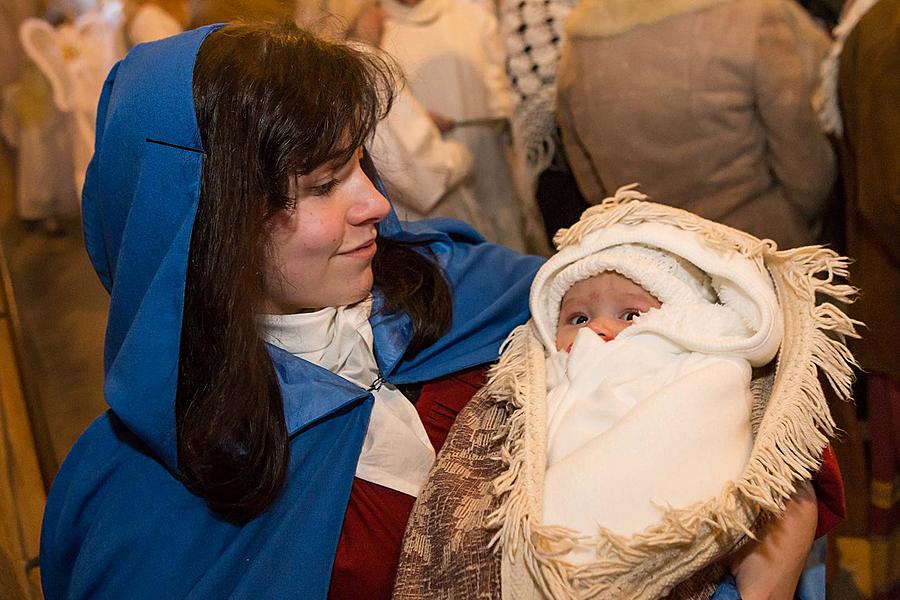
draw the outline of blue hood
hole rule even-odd
[[[104,353],[105,398],[115,413],[171,466],[176,462],[174,411],[186,268],[193,222],[199,197],[203,150],[194,110],[192,80],[195,57],[205,37],[220,26],[211,26],[136,48],[113,68],[105,82],[98,109],[95,153],[88,169],[83,194],[84,242],[92,263],[111,298]]]
[[[222,25],[213,25],[134,48],[109,74],[99,102],[95,153],[88,169],[83,195],[84,240],[92,262],[111,298],[104,357],[106,401],[116,415],[170,467],[176,466],[175,404],[186,270],[192,229],[199,197],[204,155],[194,109],[192,80],[195,58],[204,38]],[[402,361],[412,330],[406,315],[376,315],[372,320],[378,360],[384,374],[396,382],[421,381],[496,359],[498,344],[510,329],[527,318],[527,287],[540,259],[515,255],[485,242],[463,223],[444,221],[402,229],[394,211],[378,228],[385,237],[428,244],[443,268],[454,291],[454,325],[444,338],[408,363]],[[314,365],[270,347],[283,394],[288,432],[293,434],[306,425],[368,395],[365,391]],[[496,269],[485,268],[496,261]]]

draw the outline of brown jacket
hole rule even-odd
[[[846,39],[840,59],[838,75],[839,98],[844,125],[841,154],[847,201],[847,228],[848,254],[856,261],[851,272],[853,284],[861,289],[860,297],[853,309],[853,316],[867,323],[862,340],[854,349],[863,367],[889,375],[896,381],[900,381],[900,305],[900,156],[900,0],[880,0],[862,18]]]
[[[583,194],[594,203],[621,186],[637,181],[651,198],[777,241],[782,248],[815,242],[824,205],[834,180],[834,160],[830,144],[817,125],[811,101],[818,78],[818,67],[828,48],[828,37],[790,0],[584,0],[567,21],[568,39],[558,74],[558,112],[565,148]]]

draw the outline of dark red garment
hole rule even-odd
[[[813,486],[816,494],[818,509],[818,520],[815,537],[818,538],[826,534],[846,518],[846,508],[844,492],[844,486],[836,456],[831,446],[827,446],[823,454],[823,461],[819,471],[813,478]]]
[[[382,486],[355,478],[336,554],[329,591],[330,600],[390,599],[403,535],[415,498]],[[435,380],[423,386],[416,408],[430,439],[437,452],[441,448],[458,413],[485,382],[485,367],[479,367]],[[843,520],[845,513],[842,478],[833,451],[828,447],[825,452],[821,469],[814,479],[814,485],[817,495],[819,515],[816,537],[823,535]]]
[[[335,558],[328,597],[333,600],[390,599],[397,567],[403,533],[415,499],[393,489],[355,478],[353,484]],[[458,413],[485,382],[485,368],[479,367],[435,380],[423,386],[415,407],[436,452],[440,450]]]

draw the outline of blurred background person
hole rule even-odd
[[[574,224],[588,206],[579,190],[560,140],[556,112],[556,79],[562,44],[565,37],[564,24],[578,0],[500,0],[499,14],[500,26],[506,52],[506,73],[512,92],[511,132],[518,168],[520,193],[534,201],[540,211],[547,239],[551,240],[558,229]]]
[[[15,168],[15,214],[27,229],[57,236],[62,230],[62,219],[78,215],[77,194],[74,185],[71,151],[71,137],[66,114],[57,107],[53,100],[51,87],[47,79],[33,62],[24,60],[17,80],[3,87],[0,96],[0,129],[3,139],[16,151]]]
[[[461,141],[444,137],[425,109],[404,85],[398,91],[388,115],[377,125],[370,150],[400,219],[412,220],[436,217],[447,217],[463,220],[484,234],[489,235],[495,230],[472,193],[472,155]],[[297,6],[297,19],[300,24],[335,39],[354,39],[367,44],[377,52],[383,36],[386,14],[379,4],[333,0],[327,3],[300,1]]]
[[[407,84],[414,97],[427,109],[439,130],[450,138],[463,143],[473,155],[472,192],[492,228],[481,232],[489,239],[520,251],[537,250],[534,245],[544,243],[536,211],[522,203],[516,191],[507,155],[509,148],[504,139],[503,127],[511,112],[511,98],[504,72],[505,58],[495,16],[482,5],[454,0],[385,0],[383,7],[387,15],[380,47],[397,60],[407,77]]]
[[[834,157],[830,144],[817,125],[811,101],[818,84],[818,67],[830,44],[827,34],[816,26],[807,13],[791,0],[686,0],[675,3],[634,2],[630,0],[584,0],[567,19],[567,39],[558,74],[558,110],[566,150],[581,191],[589,202],[596,202],[621,185],[638,181],[650,196],[776,242],[784,248],[816,242],[824,209],[834,181]]]
[[[861,402],[868,414],[869,454],[869,481],[864,481],[865,471],[855,470],[851,475],[862,482],[855,486],[861,498],[868,490],[868,507],[856,511],[858,518],[867,519],[853,534],[861,537],[869,552],[871,597],[884,600],[900,597],[900,572],[895,568],[900,560],[900,353],[896,350],[900,327],[897,306],[900,290],[900,135],[900,0],[857,0],[848,4],[837,28],[831,53],[823,66],[823,104],[820,116],[825,129],[837,138],[846,200],[845,213],[847,252],[854,260],[851,282],[862,290],[858,301],[851,307],[852,315],[868,325],[853,349],[863,368]],[[851,407],[842,411],[846,417],[841,426],[861,438]],[[850,548],[841,557],[842,566],[852,560]],[[862,453],[862,442],[855,448]]]
[[[92,149],[96,107],[103,81],[112,65],[126,52],[121,30],[122,20],[121,3],[116,1],[100,2],[61,0],[48,4],[43,18],[31,16],[21,21],[17,29],[17,38],[27,58],[22,64],[19,79],[3,89],[3,132],[8,142],[17,148],[17,205],[19,218],[30,227],[41,225],[45,232],[55,235],[60,233],[62,220],[78,215],[77,202]]]
[[[454,218],[467,222],[480,232],[492,232],[494,227],[473,194],[471,185],[472,156],[467,147],[456,140],[444,138],[421,104],[404,88],[398,93],[387,117],[377,125],[371,147],[373,156],[399,217],[408,220],[438,217]]]

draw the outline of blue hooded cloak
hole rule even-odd
[[[99,104],[95,151],[83,191],[84,238],[90,258],[111,299],[105,346],[105,398],[111,408],[91,425],[74,446],[56,478],[48,498],[41,539],[41,572],[46,598],[325,598],[350,488],[373,402],[373,395],[338,376],[271,346],[269,350],[281,389],[290,444],[290,470],[281,495],[269,509],[245,524],[234,524],[215,514],[178,480],[174,408],[188,250],[199,194],[204,155],[193,104],[192,75],[196,54],[213,26],[137,47],[109,73]],[[450,332],[411,359],[403,357],[412,333],[410,319],[404,314],[378,314],[378,291],[372,320],[376,357],[383,376],[394,384],[421,382],[494,360],[505,334],[528,318],[527,299],[530,282],[542,259],[522,256],[483,241],[469,226],[448,219],[401,226],[393,212],[378,228],[382,236],[429,245],[452,288],[454,316]]]

